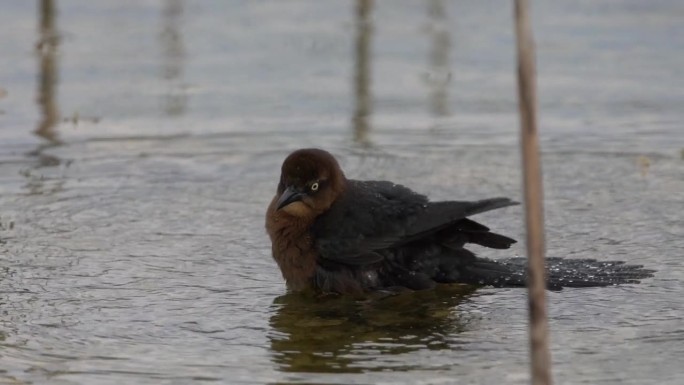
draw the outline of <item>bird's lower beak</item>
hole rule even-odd
[[[280,196],[277,202],[277,208],[278,210],[292,203],[297,201],[301,201],[303,197],[303,194],[292,187],[288,187]]]

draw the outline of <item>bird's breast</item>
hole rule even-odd
[[[267,230],[272,242],[272,251],[273,257],[278,264],[282,274],[287,283],[288,288],[295,291],[301,291],[311,287],[311,282],[316,270],[316,253],[313,245],[313,241],[307,226],[297,221],[288,220],[276,214],[267,223]]]

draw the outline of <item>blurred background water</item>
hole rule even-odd
[[[373,384],[528,383],[526,290],[450,287],[373,302],[304,299],[287,295],[263,228],[264,211],[275,190],[280,164],[289,151],[306,146],[324,147],[337,155],[349,177],[396,180],[436,199],[474,199],[500,195],[520,199],[517,110],[511,1],[225,1],[4,1],[0,21],[0,384],[93,384],[280,383]],[[534,2],[534,22],[538,51],[540,122],[545,177],[548,255],[623,260],[658,270],[655,277],[637,285],[549,292],[554,371],[558,384],[680,384],[684,375],[683,269],[684,247],[684,4],[675,0],[553,1]],[[498,231],[522,239],[521,208],[511,208],[478,217]],[[525,254],[521,244],[508,251],[475,250],[491,258]]]

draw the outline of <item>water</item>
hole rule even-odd
[[[282,383],[373,384],[528,383],[526,291],[517,289],[469,289],[454,287],[363,302],[340,299],[307,300],[286,294],[263,228],[264,211],[275,190],[280,163],[291,149],[307,146],[321,146],[337,154],[349,177],[391,179],[439,199],[470,199],[504,195],[520,200],[513,42],[510,2],[382,1],[364,9],[353,2],[167,2],[118,2],[55,1],[53,14],[30,1],[7,3],[1,12],[0,87],[0,382],[16,384],[167,384],[206,383],[249,384]],[[646,2],[539,2],[535,8],[549,255],[629,261],[658,270],[655,277],[637,285],[549,292],[554,370],[558,384],[679,384],[684,350],[682,287],[684,260],[684,130],[684,8],[675,0]],[[521,208],[509,208],[477,217],[499,232],[523,239]],[[475,250],[492,258],[523,254],[520,244],[508,251]]]

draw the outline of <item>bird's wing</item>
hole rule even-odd
[[[376,263],[383,259],[383,251],[433,234],[468,216],[494,209],[518,204],[507,198],[495,198],[471,202],[463,201],[429,202],[425,196],[418,194],[403,186],[386,182],[366,181],[350,181],[348,188],[342,197],[335,202],[328,212],[320,216],[312,228],[316,247],[321,257],[328,261],[349,265],[362,265]]]

